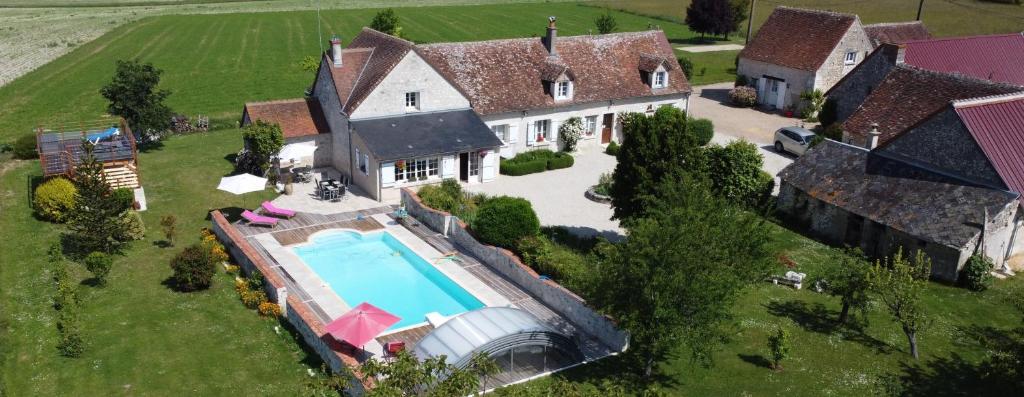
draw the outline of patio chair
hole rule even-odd
[[[256,214],[248,210],[242,212],[242,216],[249,224],[254,225],[267,226],[272,228],[280,221],[276,218],[269,217]]]
[[[290,218],[296,215],[296,211],[292,210],[285,209],[274,206],[270,201],[265,201],[261,204],[261,208],[267,213],[273,216],[281,217],[286,218]]]
[[[384,346],[384,353],[386,359],[392,359],[396,357],[399,352],[405,350],[406,346],[405,341],[394,341],[392,342],[387,342]]]

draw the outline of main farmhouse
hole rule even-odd
[[[1024,268],[1024,204],[1019,197],[1024,191],[1024,68],[1024,36],[1017,34],[919,40],[896,44],[883,44],[827,93],[843,132],[841,142],[829,140],[811,150],[780,173],[781,183],[778,206],[784,215],[830,242],[855,246],[874,256],[886,256],[898,247],[924,250],[933,260],[933,276],[952,281],[969,257],[978,254],[988,257],[1003,274]]]
[[[551,16],[544,37],[455,43],[418,44],[365,27],[344,49],[337,37],[331,40],[331,50],[323,55],[313,86],[306,98],[245,104],[242,125],[258,120],[280,124],[288,143],[311,141],[317,145],[313,166],[335,168],[374,199],[390,202],[398,200],[400,187],[432,183],[451,178],[470,184],[497,180],[499,157],[511,157],[524,150],[560,148],[558,125],[571,117],[580,117],[586,130],[580,147],[602,145],[623,139],[618,112],[652,112],[660,106],[687,107],[690,87],[663,32],[658,30],[613,34],[558,37],[555,18]]]
[[[825,11],[778,6],[738,56],[737,74],[757,89],[758,104],[779,109],[796,109],[802,105],[801,94],[808,91],[818,90],[825,92],[861,63],[875,47],[885,43],[893,44],[913,40],[930,38],[930,34],[920,21],[863,25],[857,15]]]

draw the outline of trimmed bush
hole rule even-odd
[[[573,162],[571,155],[564,153],[556,153],[546,149],[539,149],[522,152],[510,159],[502,159],[500,166],[500,173],[506,175],[517,176],[540,172],[550,169],[565,168],[571,166]],[[551,161],[556,158],[554,168],[552,168]]]
[[[77,192],[77,189],[72,182],[64,178],[59,177],[48,180],[36,188],[33,201],[34,207],[39,216],[53,222],[63,223],[68,220],[68,215],[74,206]]]
[[[692,79],[693,71],[694,66],[691,60],[685,57],[680,57],[677,59],[684,74],[687,79]]]
[[[689,119],[687,122],[687,130],[696,137],[698,146],[704,146],[711,142],[714,133],[714,129],[712,121],[708,119]]]
[[[112,267],[112,258],[107,254],[100,252],[92,252],[84,260],[84,264],[88,271],[92,273],[96,281],[97,285],[102,287],[106,285],[107,277]]]
[[[547,161],[547,170],[553,170],[558,169],[567,168],[571,167],[574,163],[574,158],[567,153],[561,152],[555,154],[552,158]]]
[[[473,229],[479,239],[485,243],[514,250],[518,241],[526,237],[535,236],[539,233],[540,227],[539,221],[529,201],[519,198],[503,196],[487,200],[480,205]]]
[[[128,210],[133,208],[135,200],[135,198],[133,190],[128,188],[119,188],[112,191],[112,195],[122,210]]]
[[[473,197],[477,196],[471,196],[464,192],[458,182],[454,179],[445,179],[440,185],[428,185],[421,187],[417,193],[425,206],[447,212],[458,217],[463,220],[467,221],[472,218],[477,208],[477,204]]]
[[[757,95],[756,89],[751,87],[741,86],[733,88],[729,92],[729,97],[732,104],[742,107],[752,107],[756,105]]]
[[[524,263],[539,273],[547,276],[572,289],[580,286],[585,273],[584,257],[563,245],[556,244],[548,237],[544,235],[526,237],[518,241],[516,250]]]
[[[26,160],[38,158],[38,153],[36,149],[36,135],[23,135],[13,142],[12,151],[15,158]]]
[[[991,272],[994,268],[993,262],[986,257],[982,255],[975,254],[970,257],[962,269],[958,280],[959,284],[963,287],[973,291],[983,291],[990,287],[994,280]]]
[[[172,279],[179,290],[187,292],[205,289],[209,288],[212,283],[216,265],[212,259],[210,254],[210,250],[199,244],[194,244],[186,248],[175,256],[171,261],[170,265],[173,271]]]
[[[615,141],[611,141],[608,145],[605,150],[605,153],[609,155],[616,156],[618,155],[620,148],[619,143],[618,145]]]
[[[506,161],[502,161],[500,167],[500,173],[504,175],[517,176],[525,175],[545,171],[547,168],[547,160],[535,160],[530,162],[510,163]]]
[[[122,212],[118,219],[119,227],[118,232],[114,237],[119,241],[124,242],[142,240],[145,236],[145,227],[141,217],[137,212],[131,210],[127,210]]]

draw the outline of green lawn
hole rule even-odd
[[[172,91],[169,103],[175,110],[190,115],[201,114],[237,120],[246,101],[300,97],[312,81],[311,74],[302,72],[296,64],[302,57],[319,53],[315,12],[288,12],[211,15],[166,16],[148,18],[123,26],[0,88],[0,143],[30,132],[37,123],[50,124],[96,118],[105,111],[105,103],[97,92],[112,76],[115,59],[137,58],[148,61],[165,70],[163,86]],[[593,7],[554,3],[415,8],[397,9],[406,37],[417,42],[464,41],[543,35],[548,15],[558,15],[561,35],[587,34],[593,27],[593,20],[603,11]],[[336,31],[347,41],[372,19],[375,10],[336,10],[323,12],[324,38]],[[617,13],[620,31],[645,30],[649,24],[659,24],[671,40],[682,42],[692,39],[694,35],[682,25],[624,13]]]

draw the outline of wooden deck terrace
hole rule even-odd
[[[292,218],[279,220],[277,226],[271,227],[249,224],[242,220],[235,223],[235,227],[246,237],[260,234],[269,233],[284,246],[305,242],[311,234],[327,229],[342,228],[357,230],[363,232],[382,229],[382,225],[369,217],[372,215],[391,212],[394,208],[387,206],[383,206],[372,209],[327,215],[299,212]]]

